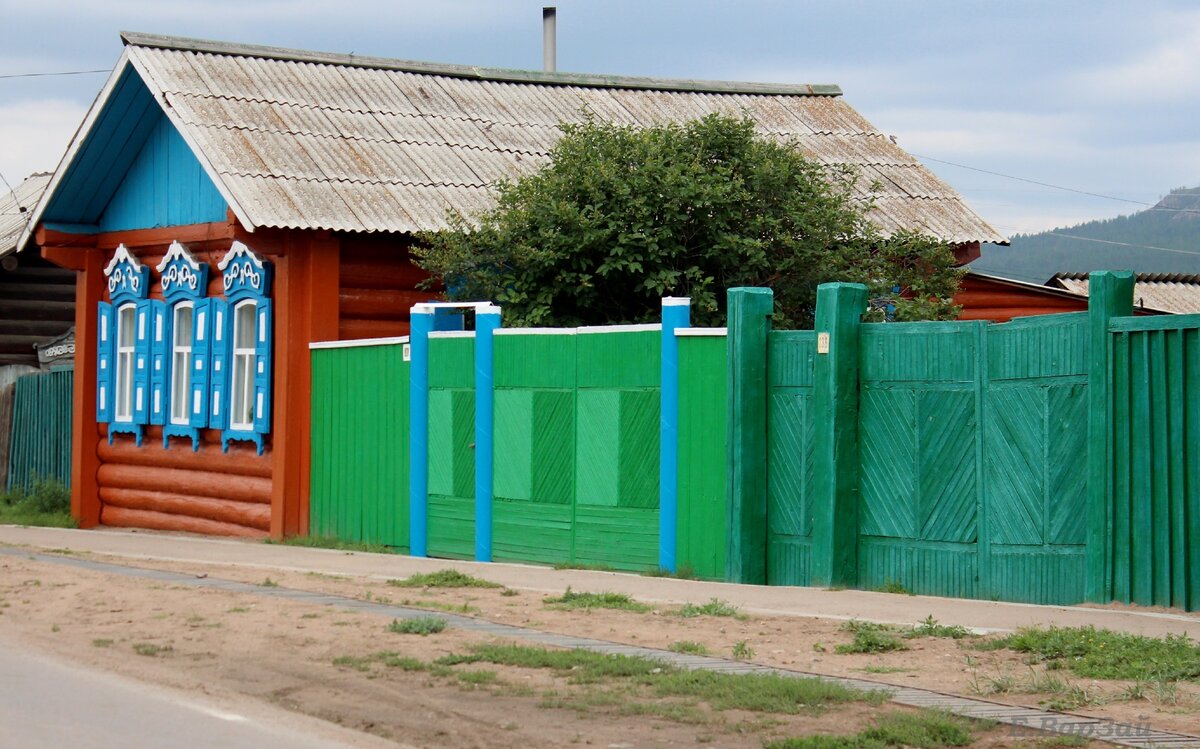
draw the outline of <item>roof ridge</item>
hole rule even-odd
[[[222,55],[243,56],[298,62],[393,70],[412,73],[484,80],[550,85],[717,93],[809,96],[842,96],[840,86],[829,84],[790,84],[674,79],[521,70],[426,62],[348,54],[302,50],[260,45],[251,45],[129,31],[123,31],[119,34],[126,45]]]

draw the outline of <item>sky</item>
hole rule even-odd
[[[972,207],[1004,234],[1026,233],[1139,211],[1175,187],[1200,185],[1200,2],[1080,0],[978,2],[970,0],[876,1],[741,0],[558,0],[558,67],[560,71],[717,80],[838,84],[848,103],[959,191]],[[17,77],[33,73],[110,70],[121,53],[120,29],[324,51],[506,68],[541,69],[541,3],[522,0],[191,0],[77,2],[66,0],[0,0],[0,173],[12,186],[34,171],[53,171],[103,83],[105,74]]]

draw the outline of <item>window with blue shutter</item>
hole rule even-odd
[[[148,299],[150,271],[121,244],[117,247],[113,257],[104,269],[111,306],[102,305],[98,309],[100,332],[97,342],[97,420],[107,421],[110,444],[116,432],[134,434],[137,444],[141,444],[144,426],[149,423],[152,308]]]
[[[171,436],[190,439],[194,451],[200,447],[200,430],[209,426],[209,390],[211,363],[212,312],[210,300],[206,299],[209,266],[196,259],[182,243],[173,242],[157,267],[164,301],[163,305],[164,335],[161,344],[156,340],[156,368],[161,356],[162,376],[159,385],[163,410],[152,413],[153,423],[163,424],[163,446],[168,447]]]
[[[97,348],[97,371],[96,422],[105,423],[112,421],[113,405],[112,399],[114,376],[113,370],[114,348],[114,311],[111,304],[100,301],[98,305]]]
[[[220,345],[213,337],[213,402],[224,408],[222,432],[224,450],[234,440],[253,441],[261,455],[271,427],[273,315],[270,295],[273,267],[241,242],[235,242],[219,264],[227,303],[225,335]],[[221,363],[220,383],[217,374],[218,355]]]

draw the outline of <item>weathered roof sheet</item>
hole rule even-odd
[[[252,230],[257,226],[361,232],[408,232],[446,227],[448,209],[468,216],[493,205],[495,182],[527,174],[544,164],[560,133],[558,124],[583,121],[588,115],[632,127],[682,121],[717,112],[749,115],[766,135],[795,142],[804,153],[825,164],[853,164],[861,170],[863,191],[873,184],[878,190],[871,216],[886,233],[914,229],[954,243],[1007,241],[966,205],[958,194],[844,103],[836,86],[677,81],[488,69],[350,56],[125,33],[126,55],[241,220]]]
[[[51,178],[50,173],[37,173],[27,178],[11,191],[0,196],[0,258],[16,251],[16,245],[45,189]]]
[[[1134,276],[1134,306],[1178,314],[1200,313],[1200,275],[1142,273]],[[1089,281],[1087,273],[1060,273],[1051,278],[1047,283],[1083,295],[1088,295]]]

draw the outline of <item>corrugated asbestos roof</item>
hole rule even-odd
[[[1135,274],[1134,293],[1134,306],[1178,314],[1200,313],[1200,275],[1168,274]],[[1089,283],[1087,274],[1055,274],[1047,283],[1083,295],[1088,295]]]
[[[30,176],[10,192],[0,195],[0,258],[16,251],[17,242],[25,228],[52,175],[48,173],[39,173]]]
[[[972,211],[958,194],[843,102],[838,87],[643,79],[485,69],[337,55],[125,33],[128,58],[243,221],[258,226],[362,232],[408,232],[446,227],[448,209],[468,216],[493,205],[493,184],[532,172],[544,163],[559,134],[558,124],[583,121],[587,114],[620,124],[644,126],[696,118],[713,112],[750,115],[765,135],[795,142],[804,153],[825,164],[851,164],[861,169],[861,185],[877,188],[872,218],[887,233],[911,228],[954,243],[1007,241]]]

